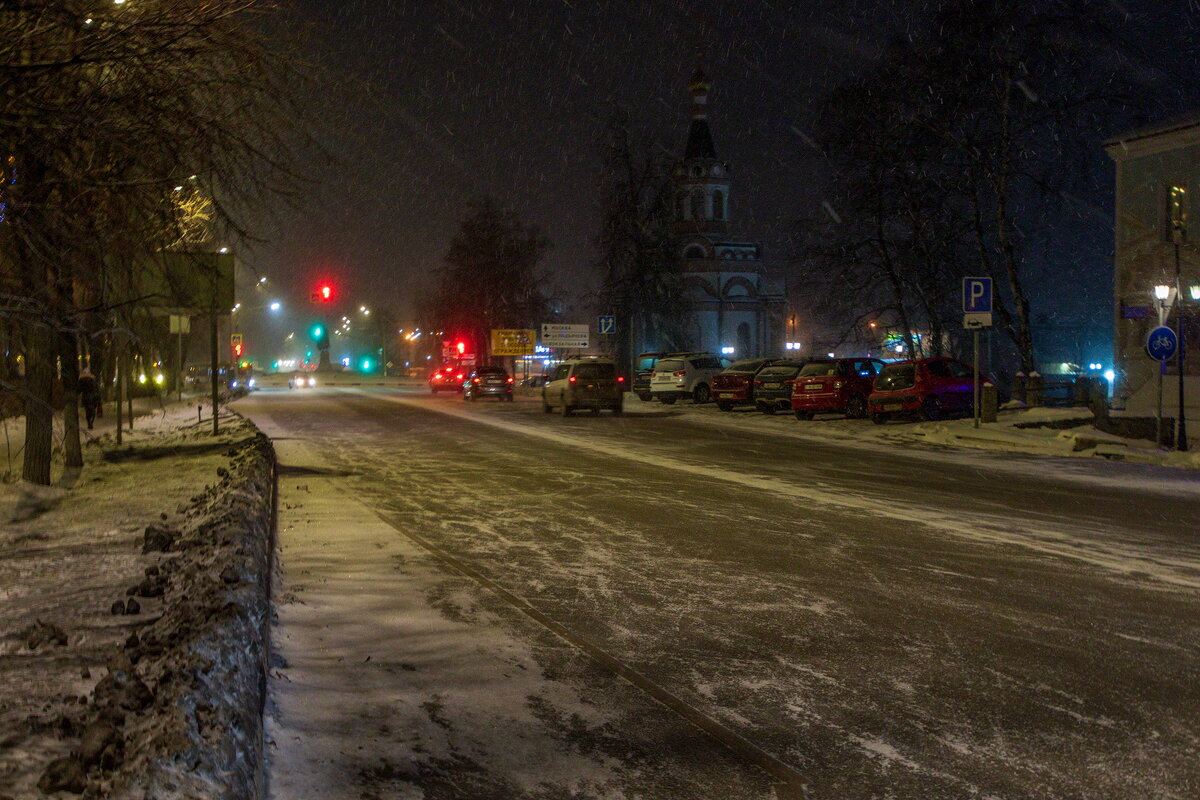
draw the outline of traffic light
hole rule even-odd
[[[324,335],[324,328],[321,324],[317,323],[310,328],[310,332],[311,338],[315,341],[319,341],[323,339]]]
[[[456,350],[459,356],[465,355],[466,346],[464,342],[460,341],[456,345]]]
[[[311,301],[314,303],[328,303],[332,301],[334,293],[332,285],[326,282],[318,285],[311,295]]]
[[[241,342],[236,342],[238,343],[233,344],[233,353],[236,359],[240,359],[243,353],[244,347]]]

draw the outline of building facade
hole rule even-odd
[[[682,159],[674,165],[676,255],[683,280],[689,317],[686,348],[709,351],[737,358],[783,354],[784,314],[785,304],[783,286],[766,279],[762,244],[738,234],[733,223],[732,183],[728,164],[717,156],[708,118],[711,83],[705,74],[697,70],[688,87],[691,98],[691,118]]]
[[[1104,143],[1116,166],[1116,195],[1114,297],[1114,400],[1129,409],[1147,410],[1157,408],[1159,362],[1151,360],[1145,349],[1147,334],[1159,324],[1161,303],[1155,295],[1155,286],[1170,287],[1172,304],[1165,322],[1178,332],[1182,312],[1185,358],[1183,371],[1187,418],[1193,430],[1200,421],[1200,302],[1192,298],[1191,286],[1200,286],[1200,221],[1191,226],[1191,196],[1200,192],[1200,114],[1125,133]],[[1178,409],[1179,363],[1167,362],[1164,384],[1164,415],[1174,416]],[[1177,297],[1177,271],[1182,297]]]

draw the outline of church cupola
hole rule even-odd
[[[676,187],[676,219],[681,229],[717,233],[726,230],[729,217],[729,188],[728,165],[717,158],[708,119],[708,102],[712,84],[705,73],[698,69],[689,81],[688,90],[691,97],[691,116],[683,158],[676,166],[674,172]]]

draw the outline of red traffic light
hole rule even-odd
[[[316,303],[320,303],[331,302],[333,295],[333,288],[330,284],[326,283],[318,286],[311,294],[311,302]]]
[[[243,344],[239,342],[233,345],[233,352],[235,357],[240,358],[243,353]]]
[[[457,352],[460,356],[464,354],[466,347],[465,343],[460,341],[456,345]]]

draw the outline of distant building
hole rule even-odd
[[[774,285],[765,278],[762,243],[737,234],[733,226],[731,181],[728,163],[718,158],[708,120],[708,97],[712,84],[704,73],[697,70],[688,87],[692,100],[691,118],[683,158],[674,167],[677,257],[684,282],[691,320],[687,335],[686,348],[728,354],[736,358],[783,354],[784,293],[782,285]]]
[[[1200,113],[1119,135],[1103,144],[1116,165],[1115,268],[1113,306],[1114,321],[1115,399],[1127,408],[1144,410],[1156,407],[1158,362],[1152,361],[1145,352],[1146,334],[1159,323],[1154,289],[1156,285],[1176,286],[1176,256],[1182,273],[1185,343],[1185,388],[1189,421],[1195,425],[1200,417],[1200,303],[1191,298],[1189,288],[1200,283],[1200,221],[1189,230],[1191,196],[1200,192]],[[1164,414],[1174,416],[1178,407],[1178,366],[1171,361],[1164,384]],[[1177,327],[1177,306],[1167,322],[1173,328]]]

